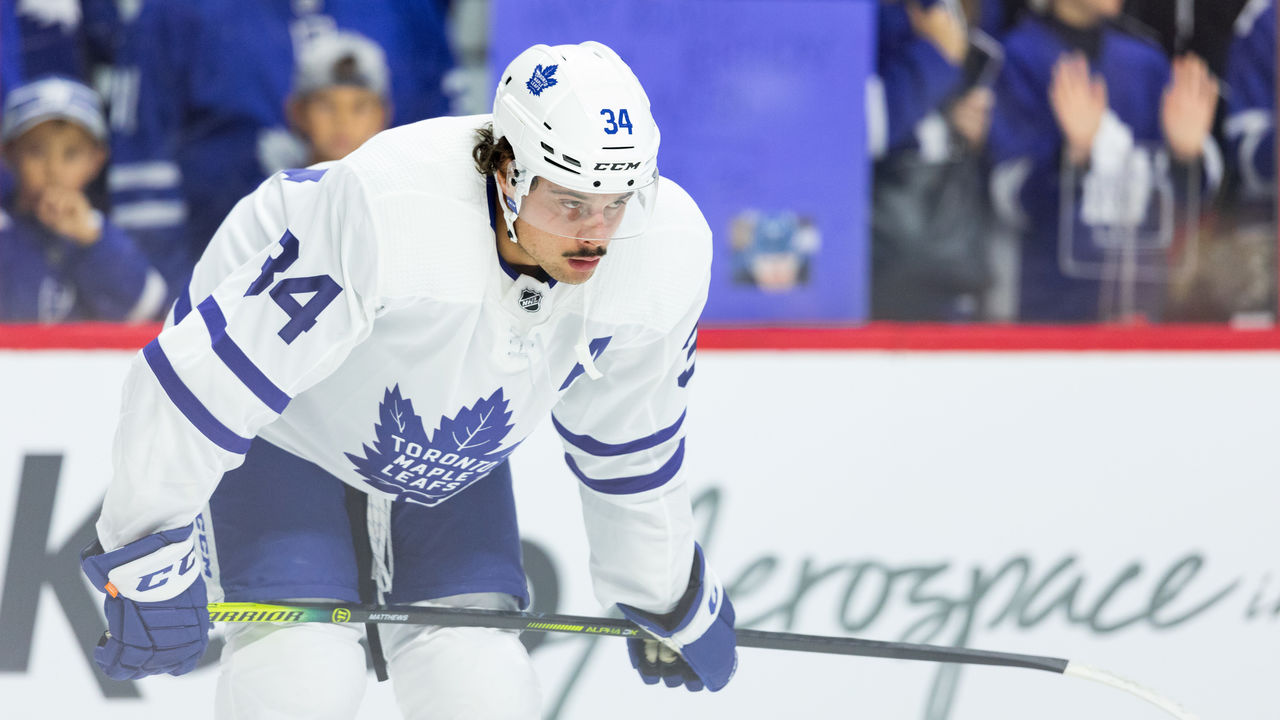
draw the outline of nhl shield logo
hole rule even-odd
[[[519,300],[519,304],[521,308],[530,313],[537,313],[540,309],[542,293],[535,290],[525,288],[521,293]]]

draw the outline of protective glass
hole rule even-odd
[[[542,177],[535,177],[531,182],[531,189],[521,200],[517,210],[518,219],[541,230],[561,237],[590,240],[619,239],[640,236],[647,226],[655,203],[658,184],[656,180],[643,187],[623,193],[587,193],[563,187]]]

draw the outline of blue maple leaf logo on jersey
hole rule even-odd
[[[510,423],[511,413],[501,387],[487,398],[478,399],[472,407],[464,407],[453,417],[442,417],[437,430],[430,436],[426,433],[420,416],[415,413],[411,399],[402,397],[398,385],[385,391],[380,407],[373,446],[363,445],[364,457],[345,452],[363,479],[376,488],[397,495],[396,499],[433,507],[459,493],[485,476],[511,453],[519,443],[503,449],[500,444],[513,427]]]
[[[558,69],[558,65],[550,65],[545,68],[540,64],[535,67],[531,77],[526,83],[526,87],[534,96],[538,96],[547,89],[556,85],[558,81],[553,77]]]

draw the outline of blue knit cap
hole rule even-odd
[[[85,130],[100,143],[105,143],[107,138],[107,128],[99,95],[87,86],[64,77],[48,76],[14,88],[5,98],[0,129],[0,141],[8,143],[39,123],[52,119],[64,119],[74,122]]]

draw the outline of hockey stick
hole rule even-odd
[[[242,602],[209,603],[210,619],[215,622],[307,622],[405,624],[451,627],[476,627],[617,637],[637,637],[643,632],[626,619],[417,605],[382,606],[300,602],[273,604]],[[1130,693],[1157,706],[1179,720],[1198,720],[1197,716],[1173,701],[1145,687],[1101,669],[1060,658],[922,644],[890,642],[845,637],[821,636],[743,629],[736,629],[738,647],[758,648],[922,661],[1029,668],[1092,680]]]

